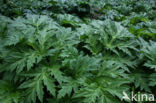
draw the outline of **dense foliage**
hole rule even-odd
[[[0,103],[127,103],[131,101],[122,100],[123,90],[127,93],[134,92],[138,92],[156,94],[156,15],[156,0],[1,0],[0,3]],[[137,102],[140,103],[147,103],[145,102]]]

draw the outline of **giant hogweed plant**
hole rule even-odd
[[[70,28],[66,28],[58,24],[56,21],[49,17],[44,15],[30,15],[30,14],[23,17],[19,17],[14,19],[10,19],[0,15],[0,26],[2,27],[0,30],[0,72],[1,76],[0,85],[0,103],[115,103],[120,103],[124,102],[122,99],[122,91],[130,92],[133,87],[144,91],[151,92],[149,86],[155,86],[155,73],[149,76],[149,79],[145,78],[139,67],[142,62],[141,58],[144,58],[145,63],[144,67],[155,69],[154,59],[155,55],[155,45],[150,45],[156,42],[152,41],[150,43],[146,42],[142,39],[138,39],[134,36],[125,28],[118,23],[110,20],[101,21],[99,20],[94,20],[87,24],[80,24],[74,31]],[[150,82],[150,85],[149,85],[144,82]]]

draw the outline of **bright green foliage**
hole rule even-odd
[[[156,72],[155,74],[156,68],[156,42],[152,41],[149,41],[149,43],[143,40],[143,39],[139,39],[141,40],[141,46],[143,47],[142,51],[147,58],[148,58],[144,65],[145,66],[149,68],[150,69],[155,69],[153,71],[155,72],[151,74],[149,78],[150,82],[149,86],[150,85],[151,86],[155,86],[156,84],[155,80],[156,78]]]
[[[13,51],[8,51],[7,55],[5,56],[5,60],[4,60],[9,70],[14,70],[15,68],[17,72],[21,72],[26,66],[27,71],[28,69],[29,71],[34,64],[38,64],[41,60],[45,59],[45,57],[54,55],[57,52],[63,48],[64,48],[64,44],[66,41],[67,40],[71,40],[69,45],[73,45],[72,40],[72,36],[69,37],[71,31],[70,29],[66,29],[64,28],[60,29],[58,24],[51,19],[46,16],[31,15],[27,15],[27,18],[29,19],[18,18],[14,21],[8,26],[8,33],[6,37],[3,39],[7,39],[4,42],[4,46],[9,46],[14,45],[14,46],[11,50]],[[60,35],[55,35],[58,34]]]
[[[143,65],[152,69],[155,69],[156,72],[156,51],[155,53],[156,49],[156,42],[152,41],[151,41],[148,43],[145,41],[141,39],[143,48],[142,51],[148,59],[146,63]]]
[[[25,92],[27,93],[24,95],[28,96],[26,97],[26,101],[29,103],[29,102],[33,101],[33,103],[36,103],[36,96],[38,97],[41,102],[43,102],[43,97],[44,93],[43,88],[43,84],[44,84],[49,92],[54,96],[55,96],[55,90],[56,92],[55,87],[54,81],[51,77],[51,73],[50,73],[52,69],[49,67],[41,66],[39,67],[34,70],[27,73],[25,73],[22,75],[28,77],[26,78],[31,77],[33,77],[33,79],[28,80],[21,84],[19,88],[25,88],[26,90]]]
[[[87,28],[88,32],[82,35],[86,35],[88,38],[86,39],[86,43],[89,44],[84,47],[88,48],[91,52],[96,53],[101,52],[110,51],[116,53],[117,55],[121,55],[118,53],[122,52],[126,54],[131,55],[130,49],[131,50],[136,50],[135,46],[137,45],[137,44],[134,38],[135,38],[134,36],[130,34],[126,28],[122,27],[119,23],[113,22],[109,20],[105,20],[107,21],[92,21],[89,27],[82,25],[81,31]]]
[[[123,100],[123,92],[130,94],[130,92],[150,93],[155,94],[156,80],[156,10],[156,0],[1,0],[0,3],[0,78],[0,103],[132,103],[127,100]],[[139,103],[146,103],[144,102],[136,102]]]
[[[81,102],[86,103],[96,103],[97,100],[97,103],[103,103],[108,102],[113,103],[114,99],[113,96],[118,96],[116,97],[122,98],[122,92],[128,90],[128,86],[125,85],[128,83],[129,83],[128,78],[128,77],[124,72],[124,70],[119,69],[119,67],[115,65],[109,65],[109,63],[108,62],[104,62],[101,68],[99,68],[99,69],[96,76],[94,76],[86,83],[82,83],[85,84],[84,87],[77,91],[75,95],[74,94],[74,98],[79,98]],[[82,98],[82,102],[81,100]],[[117,99],[116,101],[118,101]],[[121,82],[118,82],[119,81]]]
[[[60,15],[56,15],[57,17],[58,22],[59,21],[61,25],[69,26],[73,27],[71,26],[78,26],[78,24],[82,23],[82,20],[75,16],[73,16],[69,14],[64,14],[66,15],[58,14]]]
[[[121,99],[123,90],[128,90],[128,83],[130,83],[129,78],[125,71],[129,71],[128,67],[135,68],[135,63],[130,60],[134,58],[127,60],[122,59],[122,53],[130,55],[129,47],[127,46],[131,44],[122,43],[119,45],[115,45],[113,40],[111,45],[112,47],[111,49],[106,46],[109,41],[103,42],[105,39],[103,36],[107,35],[106,39],[112,39],[115,35],[114,39],[123,40],[123,38],[131,39],[136,37],[130,35],[128,31],[125,32],[123,27],[117,23],[109,21],[98,21],[101,23],[110,22],[110,28],[107,29],[102,27],[101,29],[96,27],[97,23],[94,28],[92,22],[89,27],[91,27],[99,33],[97,34],[100,38],[99,43],[104,46],[105,52],[103,53],[108,53],[108,55],[101,54],[93,56],[85,55],[85,52],[78,49],[78,45],[82,40],[77,33],[71,31],[71,29],[62,27],[54,21],[47,16],[37,15],[27,15],[25,19],[20,17],[9,23],[8,27],[7,34],[4,38],[4,42],[3,49],[7,50],[4,55],[3,60],[2,71],[6,71],[15,72],[15,75],[20,73],[21,74],[16,76],[22,77],[24,79],[16,78],[20,80],[18,89],[24,90],[23,98],[26,103],[36,103],[38,99],[40,102],[44,102],[45,92],[45,87],[48,94],[59,99],[62,99],[66,96],[73,96],[73,102],[75,98],[76,99],[84,98],[82,102],[87,103],[91,102],[95,103],[97,101],[101,102],[105,102],[112,101],[113,96],[116,96]],[[87,41],[88,44],[85,46],[89,46],[89,42],[90,36],[96,34],[88,34]],[[126,45],[122,47],[121,54],[115,49],[120,48],[120,45]],[[117,24],[121,31],[116,31]],[[115,52],[114,57],[109,54]],[[135,48],[135,45],[131,45],[130,49],[131,48]],[[109,32],[104,29],[112,31],[111,33],[107,33]],[[123,52],[124,49],[128,51],[127,52]],[[128,33],[127,36],[123,33]],[[74,45],[77,45],[75,49]],[[72,91],[75,91],[74,95]],[[91,51],[93,54],[95,52]],[[112,82],[115,80],[117,82]],[[115,27],[113,28],[111,26]],[[84,94],[85,92],[86,96]]]

